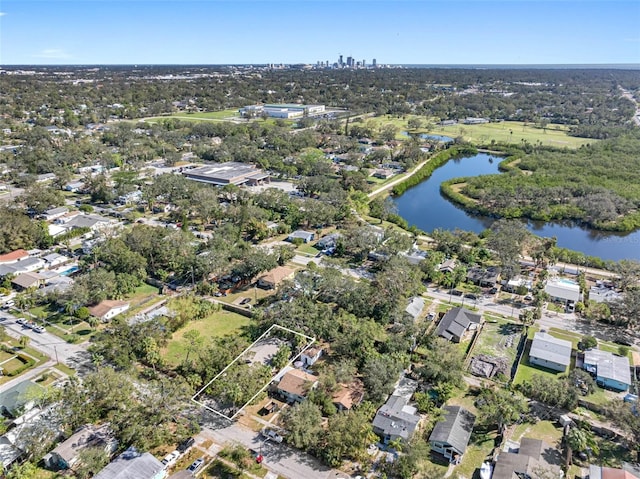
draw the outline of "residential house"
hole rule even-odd
[[[56,276],[48,279],[45,276],[45,286],[38,289],[36,293],[41,296],[45,296],[51,293],[56,293],[60,294],[65,292],[69,290],[73,284],[74,280],[67,276]]]
[[[52,208],[47,210],[42,214],[42,218],[47,221],[52,221],[64,215],[70,211],[67,207],[58,207],[56,208]]]
[[[459,463],[466,450],[473,428],[475,421],[475,416],[465,409],[459,406],[446,406],[442,408],[445,412],[445,416],[444,420],[437,423],[429,438],[431,450],[440,454],[454,463]]]
[[[586,479],[640,479],[640,477],[629,470],[623,469],[618,469],[604,466],[590,465],[589,468],[589,473]]]
[[[164,479],[167,473],[162,463],[150,453],[140,453],[135,448],[130,447],[109,464],[96,475],[95,474],[94,479]]]
[[[100,448],[110,455],[114,453],[117,447],[117,442],[109,425],[105,424],[98,426],[90,425],[83,426],[66,440],[60,444],[43,458],[44,463],[47,468],[53,470],[71,469],[78,461],[80,453],[87,448]]]
[[[455,259],[448,259],[438,266],[438,271],[445,273],[452,273],[457,265]]]
[[[391,178],[395,174],[395,170],[385,168],[381,168],[373,171],[372,176],[379,179],[383,179],[383,180]]]
[[[130,306],[129,302],[114,300],[104,300],[94,306],[89,308],[91,315],[105,322],[122,313],[128,310]]]
[[[18,249],[6,254],[0,255],[0,264],[12,264],[29,257],[29,253],[23,249]]]
[[[25,411],[31,410],[35,404],[32,398],[34,391],[42,390],[42,387],[28,380],[25,380],[0,393],[0,414],[11,417],[18,417]]]
[[[84,189],[85,185],[83,181],[71,181],[67,183],[64,187],[64,190],[67,191],[75,193],[81,192]]]
[[[499,275],[502,270],[498,267],[491,267],[485,268],[477,267],[473,267],[468,270],[467,276],[467,280],[481,287],[493,287],[497,283]]]
[[[627,391],[631,384],[630,364],[627,356],[619,356],[609,352],[596,349],[590,349],[584,352],[584,356],[582,368],[594,376],[597,384],[603,387],[619,391]]]
[[[361,403],[364,397],[364,384],[358,379],[354,379],[351,383],[345,384],[343,383],[339,384],[337,390],[332,395],[332,402],[339,411],[350,410]]]
[[[43,183],[52,181],[56,179],[57,178],[55,174],[53,173],[46,173],[44,174],[40,174],[36,176],[35,182],[38,183]]]
[[[338,240],[342,235],[339,233],[333,233],[325,236],[318,240],[318,241],[314,246],[320,250],[333,249],[336,248]]]
[[[551,463],[555,450],[541,440],[528,438],[521,439],[518,451],[509,451],[501,452],[497,458],[493,470],[492,479],[509,479],[525,477],[538,477],[542,471],[549,474],[549,477],[562,478],[562,472],[559,466]]]
[[[414,248],[406,252],[400,253],[409,263],[414,265],[418,265],[425,260],[428,255],[426,251],[419,250],[419,249]]]
[[[322,356],[323,352],[323,348],[320,346],[313,346],[308,348],[301,353],[300,357],[300,361],[302,361],[305,367],[310,367]]]
[[[539,366],[556,371],[565,372],[571,361],[572,347],[572,342],[556,338],[545,332],[538,332],[534,335],[529,354],[529,364]]]
[[[296,239],[300,239],[305,243],[307,243],[312,242],[315,236],[315,233],[301,230],[297,230],[288,235],[288,241],[292,242]]]
[[[425,306],[425,299],[419,296],[415,296],[410,298],[407,306],[405,309],[405,313],[407,313],[414,321],[417,320]]]
[[[9,274],[17,275],[21,273],[29,272],[33,272],[44,268],[47,264],[42,259],[30,257],[26,257],[28,258],[13,263],[7,264],[0,264],[0,276],[5,276]]]
[[[286,279],[292,279],[295,273],[294,269],[284,266],[279,266],[264,274],[258,279],[257,284],[259,287],[267,289],[275,289]]]
[[[46,263],[47,269],[52,269],[64,264],[71,260],[69,257],[56,253],[52,253],[47,255],[42,258]]]
[[[37,273],[29,272],[19,274],[11,281],[12,285],[16,286],[18,290],[26,290],[30,288],[37,288],[44,284],[45,278],[41,275]]]
[[[276,391],[288,402],[301,402],[305,400],[307,394],[318,385],[318,377],[314,375],[305,372],[298,369],[290,369],[284,373],[276,387]]]
[[[554,280],[548,280],[545,286],[545,292],[548,294],[552,301],[558,302],[566,304],[570,302],[574,303],[579,301],[581,297],[579,284],[570,280],[562,279],[556,279]]]
[[[399,439],[405,441],[409,441],[416,429],[421,418],[417,412],[416,408],[408,404],[408,398],[400,395],[392,394],[387,400],[385,404],[378,410],[372,424],[374,433],[381,437],[382,441],[386,444],[392,441]]]
[[[603,285],[597,285],[591,287],[589,291],[589,299],[598,303],[608,303],[620,301],[623,297],[622,293],[617,292],[614,288]]]
[[[437,327],[436,332],[439,336],[456,343],[459,343],[469,338],[480,326],[482,322],[482,316],[462,307],[455,307],[448,311],[441,319]]]
[[[529,291],[532,287],[532,282],[530,279],[519,276],[505,280],[502,281],[502,290],[508,292],[515,293],[519,288],[525,288]]]

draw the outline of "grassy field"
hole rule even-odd
[[[496,436],[495,432],[477,434],[474,430],[469,445],[463,456],[462,461],[455,469],[455,473],[460,477],[471,478],[476,477],[475,473],[482,465],[491,453],[494,447]]]
[[[535,375],[541,375],[550,379],[555,378],[561,374],[561,373],[548,369],[530,365],[529,362],[529,354],[530,344],[525,347],[526,348],[517,370],[513,383],[518,384],[528,381]]]
[[[434,126],[427,129],[423,128],[412,132],[433,135],[442,135],[454,138],[460,136],[467,141],[477,144],[486,144],[494,140],[498,142],[519,144],[524,140],[533,144],[540,142],[544,145],[549,146],[573,148],[578,148],[584,144],[597,142],[597,140],[568,136],[566,126],[553,124],[548,126],[546,130],[537,127],[532,123],[508,121],[475,125],[458,124],[449,126],[440,126],[436,124],[436,120],[432,118],[431,122]],[[367,119],[364,124],[372,127],[378,130],[386,124],[392,124],[399,129],[397,139],[404,139],[408,138],[401,132],[408,131],[407,123],[410,118],[420,118],[425,126],[428,120],[423,117],[414,115],[408,115],[399,118],[388,115]]]
[[[196,330],[206,339],[223,336],[234,333],[250,323],[250,319],[239,314],[222,310],[215,312],[203,319],[189,322],[185,327],[174,333],[163,354],[164,359],[171,365],[177,365],[183,360],[186,354],[185,345],[183,341],[184,335],[187,331]]]
[[[193,121],[204,120],[210,120],[225,121],[229,119],[241,119],[237,109],[228,109],[230,110],[225,110],[209,112],[177,112],[169,115],[144,118],[143,120],[149,122],[160,121],[169,118],[175,118]]]
[[[544,420],[546,421],[540,421],[535,424],[525,423],[520,424],[516,427],[511,439],[518,442],[522,437],[527,437],[542,440],[551,445],[556,445],[562,437],[562,430],[553,423],[554,422]]]

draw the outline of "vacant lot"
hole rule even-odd
[[[171,365],[177,365],[183,360],[186,355],[186,343],[183,339],[185,333],[192,330],[196,330],[200,332],[201,336],[207,339],[224,336],[236,332],[249,324],[250,319],[236,313],[221,310],[215,312],[203,319],[191,321],[183,328],[174,333],[164,353],[165,360]]]

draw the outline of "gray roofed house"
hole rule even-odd
[[[478,328],[482,321],[482,316],[459,306],[448,311],[441,319],[436,330],[438,335],[450,341],[458,343],[467,338],[467,336]]]
[[[373,432],[380,436],[384,443],[397,439],[401,439],[407,441],[411,438],[420,420],[420,415],[416,413],[416,408],[408,405],[408,398],[394,394],[389,397],[387,401],[377,412],[372,424],[373,428]]]
[[[614,389],[618,391],[627,391],[632,382],[631,381],[630,365],[628,357],[615,355],[609,352],[596,349],[590,349],[584,352],[583,369],[595,376],[597,384],[603,387]]]
[[[111,222],[111,220],[102,216],[98,215],[93,215],[81,214],[73,217],[63,224],[68,228],[85,228],[96,229]]]
[[[0,264],[0,277],[6,276],[10,274],[16,274],[19,272],[19,268],[14,264]]]
[[[561,477],[561,470],[557,465],[553,465],[547,462],[546,458],[550,457],[554,451],[552,448],[540,440],[528,438],[522,438],[518,452],[501,452],[497,459],[493,470],[492,479],[510,479],[524,477],[534,477],[542,471],[547,471],[551,473],[550,477]]]
[[[111,454],[116,451],[117,441],[114,437],[113,432],[108,424],[97,426],[89,424],[82,427],[67,439],[60,444],[43,458],[46,467],[53,470],[68,469],[72,468],[78,461],[79,455],[84,449],[91,448],[103,448],[105,452]]]
[[[405,312],[409,315],[415,320],[419,317],[425,305],[425,299],[419,296],[415,296],[409,299],[409,303],[405,309]]]
[[[437,423],[429,438],[431,449],[453,462],[458,462],[466,450],[475,421],[475,416],[470,412],[459,406],[446,406],[442,408],[445,412],[445,419]]]
[[[529,363],[533,365],[539,366],[561,372],[565,372],[570,363],[572,351],[572,342],[556,338],[545,332],[539,332],[534,335],[529,354]]]
[[[497,283],[499,275],[502,270],[498,267],[492,267],[484,268],[478,267],[474,267],[469,269],[467,275],[467,279],[473,283],[480,286],[489,287],[493,286]]]
[[[93,479],[163,479],[166,475],[166,471],[161,462],[150,453],[141,453],[131,446],[110,463],[97,474]]]
[[[327,235],[318,240],[318,241],[315,245],[316,248],[320,249],[335,248],[337,244],[338,239],[341,237],[341,233],[334,233]]]
[[[315,234],[316,233],[301,230],[297,230],[288,235],[288,239],[289,241],[293,241],[295,239],[302,239],[304,243],[307,243],[314,240]]]
[[[44,211],[43,215],[42,215],[45,220],[52,220],[62,216],[63,215],[69,212],[69,208],[63,206],[62,207],[58,207],[49,209],[45,211]]]
[[[43,388],[42,387],[28,380],[25,380],[0,393],[0,412],[15,417],[17,417],[23,409],[26,410],[32,409],[34,405],[32,397],[33,391],[40,390]]]

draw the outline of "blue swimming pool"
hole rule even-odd
[[[63,276],[68,276],[78,271],[79,269],[80,268],[76,265],[73,266],[67,270],[64,271],[59,274]]]

